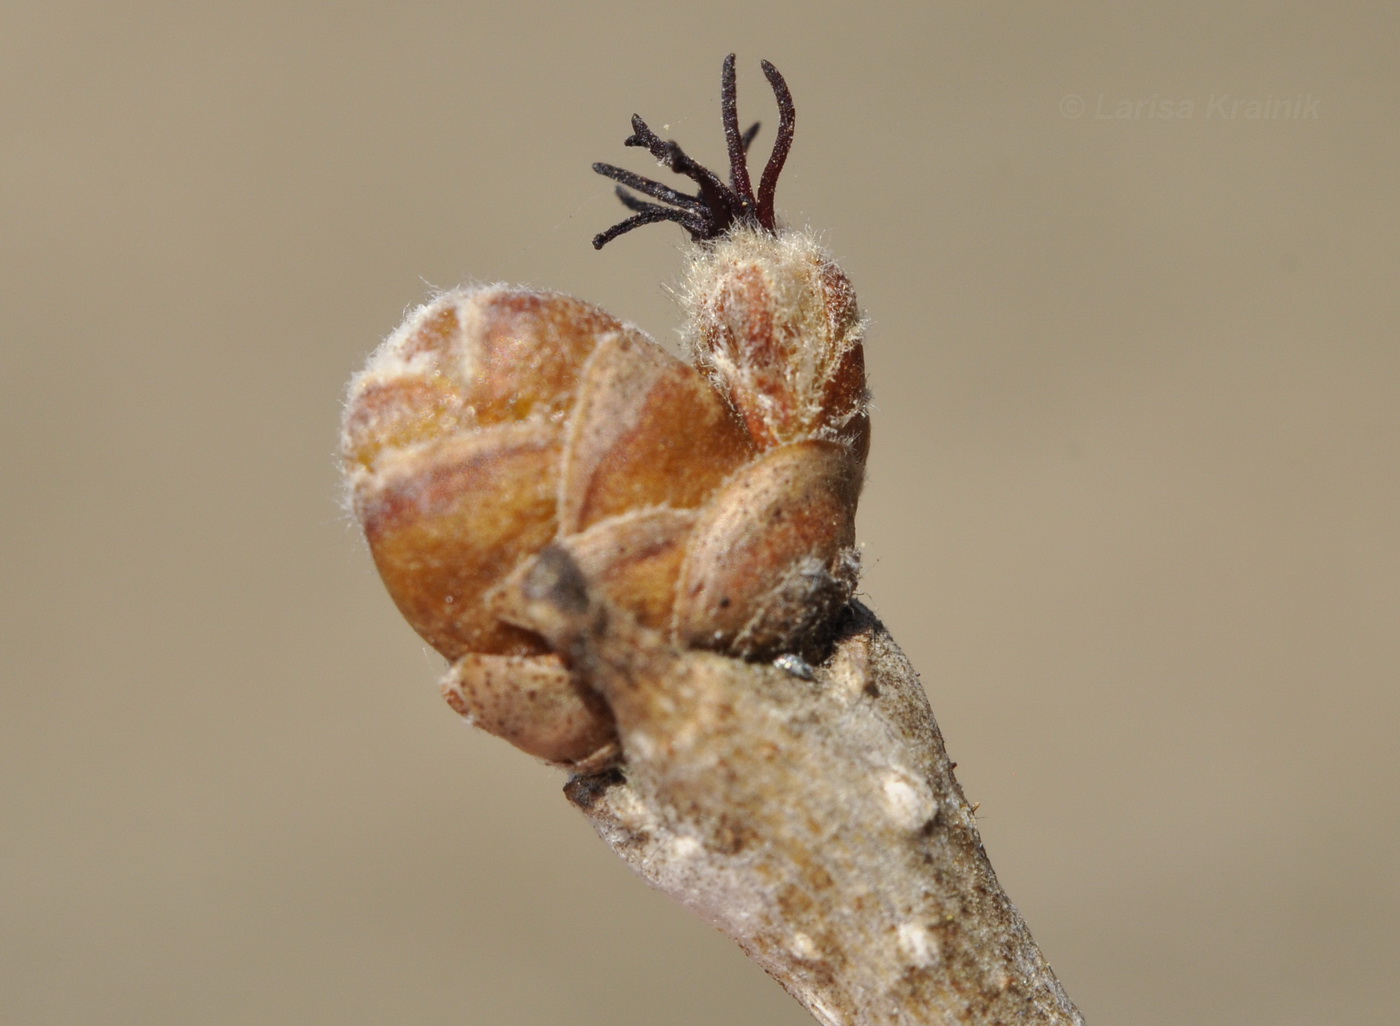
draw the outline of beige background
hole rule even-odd
[[[435,694],[436,661],[397,618],[340,508],[333,454],[344,380],[429,286],[495,278],[572,291],[671,339],[681,231],[653,227],[595,254],[587,240],[622,215],[592,160],[650,170],[645,155],[620,148],[634,110],[712,162],[722,152],[716,100],[721,56],[739,50],[741,116],[775,122],[757,60],[773,59],[790,80],[801,116],[779,203],[790,219],[824,228],[874,320],[867,351],[879,410],[862,520],[868,596],[921,669],[999,873],[1090,1023],[1135,1025],[1393,1022],[1400,929],[1400,743],[1400,548],[1398,15],[1381,4],[1302,4],[936,3],[922,7],[618,3],[589,11],[527,2],[508,15],[468,4],[20,4],[0,14],[4,714],[0,721],[0,1018],[15,1023],[787,1024],[809,1020],[723,939],[628,876],[560,797],[561,777],[458,723]],[[1296,117],[1226,119],[1235,102],[1296,102]]]

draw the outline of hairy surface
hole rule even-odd
[[[623,768],[571,779],[565,791],[607,844],[645,879],[727,933],[826,1026],[1082,1024],[992,870],[917,676],[877,619],[861,606],[851,607],[829,656],[806,678],[783,669],[678,647],[593,595],[567,553],[549,549],[523,584],[525,613],[536,628],[606,700],[616,717]]]

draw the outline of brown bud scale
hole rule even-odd
[[[612,743],[610,713],[520,611],[519,584],[545,546],[561,545],[613,606],[681,644],[754,660],[810,651],[854,590],[858,568],[853,523],[869,438],[859,316],[850,282],[809,235],[738,228],[699,249],[684,288],[694,365],[679,360],[637,329],[573,297],[496,286],[447,292],[411,313],[352,381],[341,443],[351,502],[389,592],[414,630],[453,664],[442,687],[453,707],[488,730],[551,762],[578,763]]]

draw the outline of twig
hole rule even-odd
[[[606,699],[614,713],[625,759],[624,768],[573,777],[564,790],[606,843],[643,878],[725,932],[826,1026],[1045,1024],[1083,1023],[992,871],[917,675],[883,626],[866,608],[853,603],[827,658],[809,674],[677,647],[591,595],[560,549],[525,580],[527,615]]]

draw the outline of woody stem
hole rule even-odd
[[[1069,1026],[1083,1023],[994,874],[917,675],[880,622],[866,610],[855,606],[831,655],[808,682],[770,666],[674,650],[646,637],[599,637],[590,642],[589,670],[615,711],[627,760],[624,771],[572,778],[565,791],[608,845],[642,877],[725,932],[827,1026],[988,1026],[1005,1023]]]

